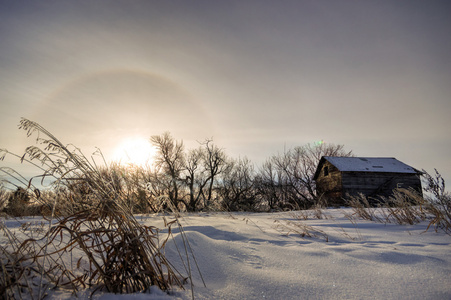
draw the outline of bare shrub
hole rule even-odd
[[[18,187],[14,192],[9,193],[8,201],[5,208],[5,212],[9,215],[15,217],[19,217],[26,216],[32,214],[33,209],[30,205],[30,200],[31,198],[28,191],[22,187]]]
[[[256,211],[258,203],[253,186],[253,177],[254,169],[251,161],[244,157],[243,159],[233,160],[229,163],[229,168],[225,170],[221,181],[221,185],[218,189],[218,195],[222,198],[224,210],[232,211]]]

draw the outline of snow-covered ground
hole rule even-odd
[[[197,269],[193,267],[194,293],[195,299],[451,299],[451,236],[431,228],[426,232],[427,222],[414,225],[383,224],[370,221],[351,219],[352,209],[326,209],[319,220],[310,212],[307,220],[303,219],[307,212],[260,213],[206,213],[184,214],[179,219],[189,240],[206,284],[205,288]],[[169,295],[153,288],[149,294],[117,295],[96,292],[93,299],[191,299],[190,285],[186,284],[186,291],[178,290]],[[166,255],[180,271],[184,270],[174,243],[182,244],[181,235],[174,230],[175,239],[166,245]],[[163,228],[162,216],[137,216],[138,222]],[[69,294],[57,293],[52,297],[63,298],[75,298]],[[79,293],[80,298],[89,297],[90,291]],[[9,227],[19,223],[7,220]],[[0,242],[5,242],[5,237],[1,236]]]

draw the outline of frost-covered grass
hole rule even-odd
[[[178,219],[183,227],[173,228],[170,233],[173,238],[167,241],[164,254],[176,269],[184,270],[185,261],[179,258],[185,239],[189,240],[191,249],[195,255],[206,286],[196,268],[192,270],[195,299],[397,299],[450,299],[451,295],[451,236],[441,231],[426,231],[429,222],[422,221],[414,225],[403,225],[363,220],[356,217],[351,208],[341,209],[324,209],[319,219],[316,211],[303,211],[276,213],[201,213],[183,214]],[[93,298],[110,299],[191,299],[190,282],[186,281],[184,290],[177,288],[172,289],[169,295],[154,286],[148,290],[149,294],[137,293],[126,295],[116,295],[102,291],[95,293]],[[19,238],[43,227],[41,218],[1,219],[4,225]],[[140,224],[162,228],[161,234],[167,234],[169,229],[164,229],[164,223],[175,219],[169,216],[157,215],[140,215],[135,217]],[[53,291],[48,291],[49,295],[60,298],[75,298],[71,291],[58,288]],[[77,293],[83,299],[92,293],[93,288],[87,287]],[[73,263],[81,253],[73,253],[65,258],[66,264]],[[7,245],[8,240],[3,234],[0,241],[1,246]],[[190,262],[194,265],[192,256]]]
[[[99,167],[95,161],[87,158],[80,150],[72,145],[65,145],[37,123],[22,118],[21,127],[30,135],[37,134],[37,141],[43,147],[29,146],[21,157],[6,150],[0,150],[0,160],[7,155],[17,157],[39,169],[43,173],[35,177],[43,179],[49,178],[53,180],[51,194],[43,193],[21,174],[7,167],[0,170],[14,179],[10,184],[19,187],[14,194],[14,202],[8,201],[8,211],[21,212],[31,202],[46,219],[41,221],[40,225],[23,223],[18,227],[8,225],[8,219],[0,228],[4,238],[0,247],[0,295],[7,299],[24,298],[41,299],[56,289],[64,289],[74,294],[83,289],[91,288],[93,292],[97,290],[115,293],[132,293],[149,289],[154,286],[166,291],[174,287],[183,288],[184,277],[174,268],[164,255],[164,246],[170,234],[163,238],[155,227],[143,225],[137,222],[128,203],[132,196],[117,178],[117,174],[107,166]],[[166,224],[165,228],[180,226],[176,220]],[[190,242],[186,241],[184,247],[188,247]],[[187,258],[189,253],[185,251]],[[103,158],[99,151],[98,155]]]

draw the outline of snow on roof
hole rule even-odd
[[[324,156],[324,159],[328,161],[336,167],[341,171],[366,172],[375,172],[398,173],[418,173],[417,170],[402,162],[394,158],[388,157],[342,157]]]

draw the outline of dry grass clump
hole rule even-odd
[[[278,220],[274,221],[275,225],[274,228],[282,234],[288,236],[291,234],[295,234],[301,236],[302,238],[306,237],[313,238],[319,238],[323,239],[328,243],[329,239],[328,235],[324,231],[315,228],[304,223],[300,221],[291,221],[281,222]]]
[[[440,208],[440,206],[436,205],[428,205],[427,210],[432,216],[431,220],[428,226],[428,230],[432,225],[435,229],[436,232],[440,229],[441,229],[446,232],[446,233],[451,234],[451,218],[449,214],[450,213],[445,210]],[[451,201],[451,198],[448,200]]]
[[[393,190],[393,195],[384,201],[387,210],[381,210],[385,214],[384,216],[387,223],[391,223],[391,222],[402,225],[411,225],[416,224],[422,221],[426,220],[427,216],[426,212],[424,208],[425,202],[422,196],[417,191],[410,189],[406,189],[401,188]]]
[[[362,194],[360,194],[356,196],[352,196],[348,195],[345,201],[347,205],[351,207],[353,211],[355,216],[364,220],[375,221],[381,222],[382,221],[380,217],[377,212],[377,209],[371,205],[366,196]]]
[[[107,291],[115,293],[130,293],[147,290],[151,286],[155,285],[162,290],[169,290],[172,285],[182,286],[178,276],[181,275],[172,270],[171,266],[162,253],[158,240],[158,234],[156,228],[140,225],[120,208],[115,208],[116,203],[104,203],[96,210],[83,211],[63,219],[49,231],[51,243],[67,243],[58,251],[63,252],[77,246],[86,256],[84,256],[89,264],[89,268],[84,270],[87,282],[104,287]]]
[[[0,295],[7,299],[20,298],[43,299],[50,289],[67,288],[75,292],[81,288],[93,287],[94,291],[101,289],[114,293],[130,293],[147,290],[152,286],[156,286],[165,291],[177,286],[183,289],[182,275],[172,267],[171,263],[165,258],[163,249],[170,235],[161,238],[157,229],[139,224],[133,215],[133,209],[130,205],[131,194],[123,180],[114,169],[107,166],[99,167],[94,159],[88,160],[79,149],[71,145],[65,146],[49,132],[36,123],[22,118],[19,128],[26,129],[28,136],[37,133],[37,142],[44,145],[44,149],[34,146],[28,147],[20,159],[37,167],[43,173],[29,180],[7,167],[0,170],[16,180],[13,184],[17,186],[22,185],[30,202],[40,207],[42,214],[48,218],[48,229],[40,234],[29,235],[22,239],[18,238],[3,225],[0,229],[7,237],[9,244],[5,246],[0,246]],[[35,178],[40,178],[42,182],[49,179],[53,180],[51,185],[52,193],[41,192],[32,184]],[[2,156],[11,155],[20,157],[2,149]],[[100,150],[97,154],[103,159]]]
[[[387,198],[383,197],[378,198],[379,204],[375,207],[371,205],[367,198],[361,194],[357,196],[348,196],[347,201],[348,205],[353,209],[353,215],[361,219],[385,223],[394,223],[402,225],[412,225],[429,219],[428,230],[432,225],[436,230],[441,229],[447,233],[451,233],[451,197],[444,190],[444,183],[443,181],[440,190],[432,190],[434,197],[424,197],[419,193],[412,189],[406,189],[400,188],[393,190],[393,195]],[[430,176],[431,183],[424,190],[431,191],[430,186],[437,188],[437,181],[435,184]]]
[[[73,284],[78,278],[69,270],[64,266],[64,263],[58,255],[44,255],[48,248],[40,246],[34,239],[30,238],[24,240],[18,237],[4,225],[0,227],[2,234],[6,235],[8,240],[8,245],[0,245],[0,268],[2,272],[0,279],[0,292],[3,296],[3,299],[41,299],[45,297],[50,289],[54,289],[58,286],[64,288],[76,288]],[[27,231],[23,227],[21,231]]]
[[[362,194],[355,196],[348,196],[347,203],[353,209],[354,215],[362,219],[384,223],[394,223],[402,225],[407,224],[412,225],[421,222],[427,218],[424,206],[425,202],[421,195],[416,190],[399,188],[394,190],[393,191],[393,195],[387,198],[385,197],[380,197],[377,202],[378,206],[371,205],[367,197]]]
[[[327,219],[328,217],[324,212],[323,208],[319,205],[315,205],[309,210],[302,210],[290,213],[291,216],[296,219],[300,220],[319,219],[317,220],[323,219]]]
[[[151,227],[138,225],[137,221],[122,214],[112,214],[110,208],[102,207],[98,211],[92,210],[79,212],[71,216],[60,220],[40,237],[20,240],[6,228],[2,228],[3,233],[8,234],[9,247],[0,246],[0,263],[3,275],[0,285],[0,291],[9,298],[22,298],[23,294],[40,299],[46,296],[47,290],[58,288],[69,289],[74,293],[81,288],[92,287],[96,290],[100,289],[114,293],[130,293],[148,290],[152,285],[166,291],[175,286],[183,288],[182,275],[175,271],[162,253],[162,247],[159,243],[158,229]]]
[[[433,217],[430,223],[428,229],[430,226],[434,226],[435,230],[441,229],[445,231],[446,233],[451,234],[451,194],[445,190],[445,182],[440,173],[436,169],[434,177],[423,170],[423,174],[425,181],[425,191],[431,194],[433,196],[426,197],[427,206],[427,210]]]
[[[0,183],[0,215],[1,217],[1,212],[5,209],[8,203],[8,200],[10,196],[10,193],[2,186],[4,185]]]

